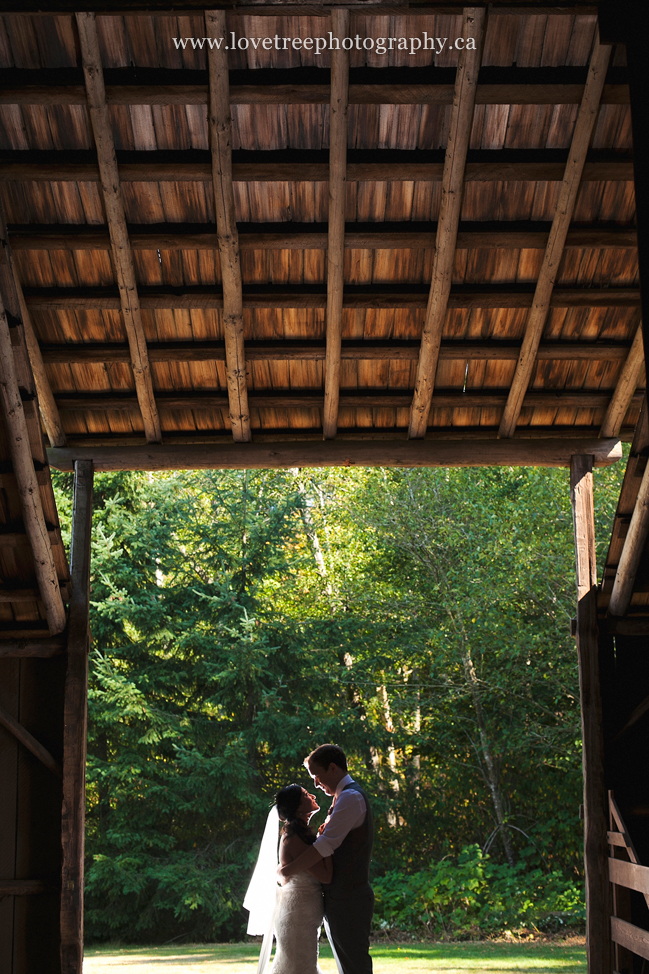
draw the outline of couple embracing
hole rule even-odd
[[[271,974],[323,974],[318,965],[318,934],[323,920],[340,974],[372,974],[372,964],[369,952],[369,939],[374,897],[368,880],[373,838],[373,817],[365,793],[347,772],[347,762],[343,750],[335,745],[322,745],[314,750],[304,761],[315,785],[333,799],[326,819],[317,836],[309,826],[309,819],[320,809],[314,796],[299,785],[290,785],[280,790],[269,818],[257,866],[244,903],[251,912],[248,933],[265,933],[257,974],[264,974],[270,957],[273,929],[278,942]],[[284,823],[277,872],[281,885],[269,896],[268,867],[272,859],[273,834],[277,859],[277,816]]]

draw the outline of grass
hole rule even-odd
[[[586,969],[583,937],[565,941],[518,943],[496,942],[438,944],[373,944],[372,952],[375,974],[456,974],[530,972],[534,974],[582,974]],[[182,970],[183,974],[255,974],[259,947],[255,944],[228,944],[141,948],[102,947],[86,949],[85,974],[116,974],[121,970],[126,974],[173,974]],[[335,974],[336,968],[328,945],[321,945],[321,966],[324,974]]]

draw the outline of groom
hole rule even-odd
[[[321,859],[333,855],[333,880],[324,890],[324,913],[328,937],[344,974],[372,974],[372,963],[369,953],[369,937],[375,896],[368,881],[373,839],[373,816],[365,793],[348,773],[346,757],[342,749],[336,745],[326,744],[315,749],[304,762],[316,786],[333,798],[327,818],[315,843],[300,856],[278,871],[285,879],[309,868]]]

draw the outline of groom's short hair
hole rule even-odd
[[[308,755],[304,762],[307,767],[313,763],[326,770],[332,762],[346,772],[347,770],[347,762],[345,753],[339,746],[332,744],[325,744],[318,747]]]

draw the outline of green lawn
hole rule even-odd
[[[493,974],[507,974],[520,971],[530,971],[534,974],[581,974],[586,971],[585,947],[575,937],[572,941],[544,943],[484,943],[373,945],[372,950],[375,974],[467,974],[484,971]],[[85,974],[114,974],[123,968],[127,974],[182,974],[255,974],[258,951],[258,945],[234,944],[147,948],[90,948],[86,950]],[[325,974],[335,974],[336,970],[328,944],[321,947],[321,966]]]

